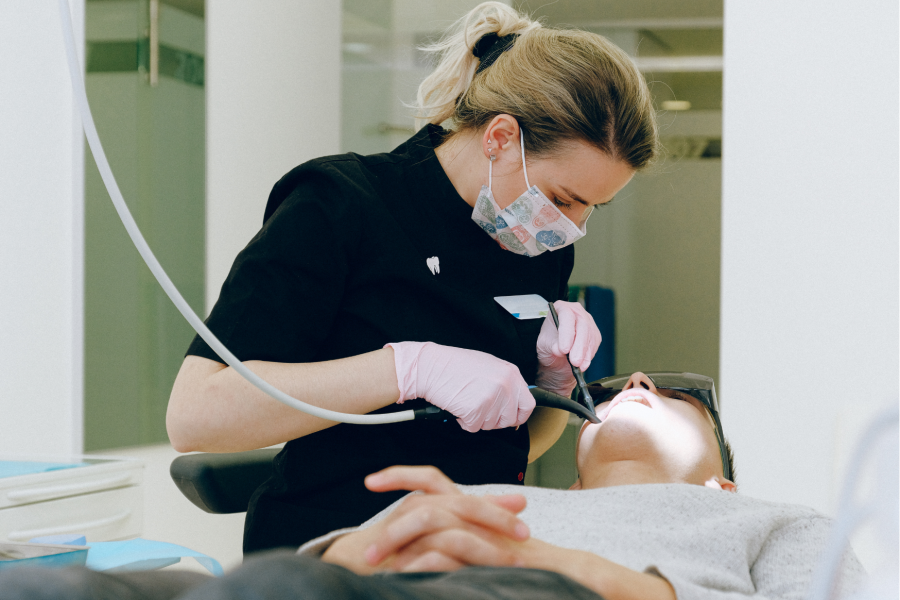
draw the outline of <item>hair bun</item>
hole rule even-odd
[[[512,47],[519,35],[515,33],[500,37],[495,31],[482,36],[474,46],[471,53],[481,61],[476,71],[476,74],[481,72],[495,62],[499,56]]]
[[[495,32],[491,32],[480,38],[475,44],[472,50],[472,54],[477,58],[481,59],[491,48],[496,43],[499,38],[498,34]]]

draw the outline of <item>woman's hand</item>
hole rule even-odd
[[[487,353],[424,342],[401,342],[388,344],[393,349],[399,392],[399,402],[417,398],[422,398],[456,416],[461,427],[469,432],[518,426],[527,421],[536,403],[516,366]]]
[[[569,362],[583,371],[587,370],[603,339],[591,315],[577,302],[558,301],[553,304],[559,316],[559,326],[558,330],[549,314],[545,319],[538,338],[536,347],[539,365],[536,381],[537,386],[566,397],[570,396],[576,384]]]
[[[519,495],[480,498],[461,494],[451,480],[434,467],[393,467],[366,477],[366,485],[370,490],[379,492],[399,490],[420,491],[425,493],[406,497],[399,507],[382,521],[366,529],[346,535],[335,541],[322,557],[324,561],[339,564],[360,574],[369,574],[379,570],[392,569],[400,551],[415,547],[417,540],[434,534],[445,546],[465,548],[471,559],[496,566],[514,566],[518,562],[511,549],[497,549],[496,540],[523,541],[530,536],[529,528],[515,516],[525,508],[525,498]],[[462,566],[463,562],[452,563],[449,553],[441,563],[446,571]],[[433,556],[423,561],[437,558]]]

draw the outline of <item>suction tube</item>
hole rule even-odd
[[[334,422],[356,424],[385,424],[412,420],[416,417],[413,409],[388,414],[360,415],[338,412],[314,406],[298,400],[279,390],[251,371],[225,347],[194,312],[179,292],[154,255],[141,233],[126,204],[112,172],[98,135],[90,110],[80,66],[76,54],[72,23],[67,0],[58,0],[64,40],[75,101],[78,107],[85,134],[105,186],[122,222],[132,241],[146,264],[170,299],[182,315],[207,344],[231,367],[254,386],[283,404],[313,416]]]

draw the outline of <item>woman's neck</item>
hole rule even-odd
[[[444,171],[459,195],[468,204],[474,208],[482,185],[487,176],[486,170],[487,166],[480,149],[479,139],[476,133],[463,131],[452,135],[434,151]]]

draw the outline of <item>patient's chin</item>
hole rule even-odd
[[[629,402],[629,406],[618,406],[614,408],[600,426],[600,430],[606,434],[625,432],[647,432],[665,430],[665,424],[660,421],[650,408],[634,402]]]
[[[589,426],[584,429],[580,444],[598,445],[604,448],[604,453],[613,452],[617,454],[624,453],[632,453],[648,445],[657,446],[661,438],[665,436],[665,428],[656,422],[632,411],[622,411],[616,415],[614,410],[604,422],[598,426]]]

